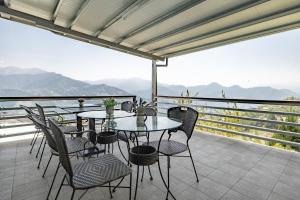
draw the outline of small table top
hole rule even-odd
[[[161,116],[148,116],[144,126],[138,126],[137,122],[137,118],[138,117],[134,116],[132,117],[115,119],[109,123],[108,124],[108,128],[114,130],[120,131],[137,132],[145,132],[160,131],[174,129],[179,127],[183,124],[182,123],[173,119],[167,117]]]
[[[62,109],[71,113],[76,114],[89,111],[100,111],[104,109],[100,107],[76,107],[76,108],[74,107],[72,108],[62,108]]]
[[[111,115],[109,115],[105,112],[107,111],[91,111],[79,113],[78,116],[82,118],[93,119],[112,119],[119,118],[130,117],[136,114],[134,113],[130,113],[125,111],[119,110],[115,110],[113,114]]]

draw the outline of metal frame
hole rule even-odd
[[[83,1],[79,9],[75,15],[74,19],[73,20],[70,25],[70,29],[72,29],[72,28],[76,23],[79,19],[81,15],[84,11],[86,7],[87,7],[91,0],[86,0],[84,1]]]
[[[48,20],[28,14],[7,8],[6,6],[0,5],[0,13],[2,13],[5,15],[0,15],[0,17],[14,21],[27,24],[33,26],[54,32],[55,33],[74,39],[100,46],[120,51],[126,53],[138,56],[149,59],[164,60],[164,58],[162,57],[150,54],[149,53],[137,50],[102,39],[83,33],[65,27],[59,26]]]
[[[272,20],[289,15],[299,12],[300,12],[300,7],[295,7],[297,8],[290,9],[282,12],[273,13],[266,17],[265,16],[258,19],[247,21],[249,22],[243,22],[239,24],[217,30],[218,31],[214,31],[207,33],[198,35],[191,38],[188,38],[171,44],[151,50],[150,53],[155,53],[169,49],[187,44],[205,39],[219,35],[224,34],[254,25]],[[255,32],[255,33],[251,33],[246,35],[252,35],[256,33],[258,32]],[[262,33],[267,30],[263,30],[265,31],[257,31],[260,33]],[[268,30],[275,29],[273,28],[272,28]],[[229,40],[231,39],[227,39],[225,40]]]
[[[195,6],[196,6],[201,3],[207,1],[205,0],[191,0],[186,3],[182,5],[179,6],[173,10],[158,17],[132,31],[128,34],[122,37],[115,42],[119,44],[121,43],[125,40],[138,34],[155,26],[177,15],[184,12],[189,9],[190,9]]]
[[[168,32],[161,35],[155,37],[137,45],[132,48],[138,49],[145,46],[159,41],[172,36],[179,34],[184,32],[198,27],[204,25],[218,20],[219,19],[235,14],[243,11],[256,6],[263,3],[270,1],[271,0],[259,0],[259,1],[247,3],[237,7],[233,9],[227,10],[219,14],[203,19],[197,21],[192,23]]]
[[[221,46],[235,43],[252,39],[258,38],[260,37],[269,35],[295,29],[300,28],[300,21],[298,22],[287,25],[285,25],[274,28],[259,32],[252,33],[247,35],[244,35],[226,40],[219,41],[205,45],[193,47],[188,49],[186,49],[179,51],[166,54],[164,56],[168,57],[172,57],[181,55],[194,52],[196,51],[200,51],[212,48]]]
[[[152,92],[151,93],[152,101],[153,103],[157,95],[157,65],[155,60],[152,60],[152,90],[151,90]]]
[[[54,23],[58,15],[58,13],[62,5],[63,1],[64,0],[58,0],[52,15],[52,19],[51,19]]]
[[[112,25],[121,19],[128,13],[129,13],[134,9],[137,7],[140,7],[150,1],[148,0],[136,0],[124,9],[122,9],[122,11],[113,17],[107,22],[106,21],[105,25],[98,29],[95,34],[98,38],[99,37],[103,31],[104,31]]]

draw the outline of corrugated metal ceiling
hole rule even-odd
[[[151,59],[162,60],[167,57],[177,56],[202,50],[246,40],[300,27],[300,0],[228,0],[224,1],[216,0],[4,0],[0,0],[0,9],[1,17],[30,24],[42,28],[47,29],[65,36],[98,45],[118,50]]]

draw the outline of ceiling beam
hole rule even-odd
[[[208,33],[202,34],[189,38],[161,47],[149,51],[149,53],[155,53],[163,51],[172,48],[180,46],[187,44],[205,39],[219,35],[224,34],[228,32],[235,31],[239,29],[246,28],[246,27],[261,23],[272,20],[289,15],[300,12],[300,6],[284,11],[279,11],[275,13],[270,14],[270,15],[259,18],[254,20],[250,20],[246,22],[239,23],[238,25],[234,25],[229,27],[220,29],[216,31],[213,31]]]
[[[73,30],[55,24],[51,21],[38,17],[25,13],[19,11],[13,10],[4,6],[0,6],[0,14],[2,13],[9,16],[9,19],[15,21],[22,23],[24,23],[40,28],[54,32],[61,35],[79,40],[96,45],[120,51],[126,53],[134,55],[153,60],[164,60],[164,58],[159,56],[157,56],[137,50],[124,46],[105,40]]]
[[[190,0],[190,1],[182,5],[181,5],[173,10],[160,16],[155,19],[150,21],[150,22],[144,24],[136,29],[132,31],[128,34],[118,39],[117,39],[116,43],[121,43],[125,40],[138,34],[159,24],[181,13],[182,13],[203,2],[207,0]]]
[[[216,15],[212,16],[202,19],[196,21],[190,24],[188,24],[184,26],[155,37],[139,44],[133,47],[133,48],[137,49],[162,40],[175,35],[179,34],[204,25],[215,21],[220,19],[243,11],[256,6],[263,3],[270,1],[271,0],[258,0],[258,1],[247,3],[236,7],[236,8],[226,10],[221,13],[219,13]]]
[[[52,19],[51,19],[54,23],[58,15],[58,13],[60,9],[63,2],[63,0],[57,0],[57,2],[52,15]]]
[[[72,28],[76,23],[79,19],[81,14],[82,14],[85,9],[90,2],[90,0],[84,0],[79,9],[76,13],[70,25],[71,30]]]
[[[124,18],[125,15],[131,12],[137,8],[140,7],[150,1],[148,0],[135,0],[135,1],[130,4],[130,5],[125,8],[122,9],[122,11],[114,16],[100,28],[96,31],[95,35],[98,37],[99,37],[101,33],[118,21],[123,18]]]
[[[300,28],[300,19],[299,21],[292,23],[265,30],[252,33],[245,35],[240,36],[229,39],[219,41],[211,43],[208,44],[190,48],[162,55],[160,56],[168,57],[172,57],[186,54],[204,50],[216,47],[222,46],[239,42],[243,41],[257,38],[273,34],[291,30],[295,29]]]

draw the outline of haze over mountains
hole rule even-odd
[[[99,84],[93,85],[85,82],[72,79],[62,75],[33,68],[32,69],[28,69],[5,67],[7,68],[0,68],[0,78],[1,82],[0,87],[0,96],[44,96],[57,96],[90,95],[128,95],[129,93],[117,88],[103,84]]]
[[[234,98],[257,99],[266,99],[281,100],[287,97],[292,96],[299,97],[300,94],[290,90],[286,89],[277,89],[270,87],[260,87],[244,88],[237,85],[231,86],[229,87],[223,86],[217,83],[213,83],[206,85],[199,85],[195,86],[187,87],[183,85],[170,85],[166,84],[158,83],[158,95],[180,96],[183,91],[184,95],[187,89],[190,91],[190,96],[209,97],[222,97],[222,89],[225,93],[227,98]],[[99,84],[101,83],[113,86],[145,98],[150,98],[151,92],[151,83],[150,81],[137,78],[133,78],[131,79],[122,79],[124,80],[116,79],[107,79],[96,81],[89,82],[95,84]]]
[[[44,71],[36,68],[28,69],[13,67],[6,67],[4,68],[0,68],[0,78],[1,82],[0,87],[0,96],[43,96],[41,95],[53,96],[66,95],[64,96],[79,95],[126,95],[133,94],[150,100],[151,90],[151,83],[150,81],[137,78],[125,79],[107,79],[96,81],[80,81],[56,73]],[[180,95],[188,89],[190,93],[190,96],[211,97],[222,97],[222,89],[225,93],[227,98],[267,99],[281,100],[289,96],[299,97],[300,94],[290,90],[284,89],[277,89],[269,87],[263,87],[243,88],[237,85],[229,87],[223,86],[217,83],[213,83],[206,85],[200,85],[189,87],[181,85],[169,85],[158,83],[158,93],[162,95]]]

